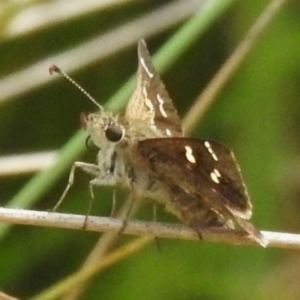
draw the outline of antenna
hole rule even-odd
[[[97,102],[87,91],[71,78],[70,76],[55,65],[53,65],[49,67],[49,73],[52,75],[54,72],[59,74],[66,78],[69,82],[70,82],[85,95],[99,108],[102,110],[103,110],[103,107],[98,103]]]

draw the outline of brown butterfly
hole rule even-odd
[[[101,185],[122,185],[131,188],[137,197],[146,197],[165,204],[168,210],[193,229],[201,236],[201,230],[206,227],[216,227],[233,228],[237,224],[262,246],[266,246],[267,242],[261,233],[249,222],[252,212],[252,207],[237,164],[231,151],[221,143],[211,140],[188,138],[183,136],[181,121],[164,85],[154,67],[144,40],[140,40],[138,44],[138,61],[137,82],[135,90],[123,114],[115,116],[101,108],[100,113],[95,113],[82,116],[82,121],[94,144],[100,149],[97,156],[97,164],[90,164],[82,162],[76,162],[70,175],[71,180],[66,190],[70,187],[76,166],[95,177],[90,182],[90,186]]]

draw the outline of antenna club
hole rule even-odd
[[[53,64],[53,66],[52,64],[49,68],[49,72],[52,76],[54,72],[55,73],[61,74],[62,72],[57,66]]]
[[[87,114],[83,112],[80,114],[80,121],[83,128],[86,129],[87,119]]]

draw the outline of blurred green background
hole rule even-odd
[[[54,62],[74,78],[103,105],[137,69],[136,43],[139,37],[145,36],[149,50],[153,54],[192,17],[192,11],[181,17],[182,9],[170,18],[178,21],[164,29],[162,24],[169,17],[157,14],[166,4],[175,5],[181,1],[112,1],[107,7],[87,9],[90,1],[30,1],[19,3],[4,1],[0,6],[0,152],[1,156],[61,149],[80,128],[79,116],[82,111],[88,112],[95,111],[95,107],[70,84],[58,76],[50,77],[48,67]],[[300,74],[300,5],[298,1],[290,1],[281,10],[240,68],[193,131],[191,136],[212,138],[231,146],[238,160],[254,206],[253,223],[262,230],[289,232],[298,232],[300,228],[299,176],[298,171],[300,164],[299,152]],[[203,299],[208,300],[231,299],[300,299],[300,256],[295,251],[176,240],[161,240],[161,253],[153,242],[136,254],[115,265],[92,279],[80,299]],[[22,226],[15,226],[1,235],[0,252],[0,290],[23,299],[28,299],[78,269],[99,238],[98,234],[85,232]],[[200,34],[193,36],[186,50],[161,76],[182,118],[197,97],[238,44],[270,1],[219,1],[219,5],[224,5],[217,16],[210,16],[210,25]],[[38,192],[30,205],[9,202],[35,175],[31,174],[0,175],[0,205],[46,210],[53,207],[65,187],[71,163],[75,158],[69,156],[70,160],[61,175],[45,179],[43,192]],[[59,211],[85,214],[89,197],[88,184],[89,176],[78,171],[75,178],[75,183]],[[93,203],[93,215],[110,215],[112,190],[107,187],[95,190],[98,200]],[[88,47],[89,51],[81,50],[91,41],[99,38],[108,32],[112,33],[112,38],[103,42],[103,47]],[[152,206],[146,203],[135,218],[151,220]],[[93,163],[97,153],[93,150],[88,150],[75,159]],[[146,25],[135,25],[134,21],[146,15],[160,16]],[[162,221],[175,220],[159,206],[158,219]],[[130,23],[134,25],[130,30],[121,33],[117,31]],[[119,244],[132,238],[121,236]],[[122,204],[124,198],[120,193],[117,204]],[[105,53],[104,58],[97,57],[97,51]],[[193,1],[186,1],[186,6],[193,5]],[[84,137],[80,145],[84,150]]]

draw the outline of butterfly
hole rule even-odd
[[[231,150],[222,144],[214,140],[190,138],[184,136],[180,118],[174,105],[163,83],[152,62],[144,40],[139,40],[138,45],[138,66],[136,87],[123,113],[115,115],[101,107],[99,113],[82,114],[81,119],[82,123],[92,141],[99,149],[96,165],[83,162],[75,162],[73,169],[79,168],[94,176],[90,183],[90,187],[97,186],[125,186],[131,189],[136,197],[144,197],[165,204],[167,210],[175,215],[200,236],[203,229],[209,227],[234,228],[238,225],[262,246],[266,246],[267,242],[262,233],[248,221],[252,214],[252,206],[238,165]]]

